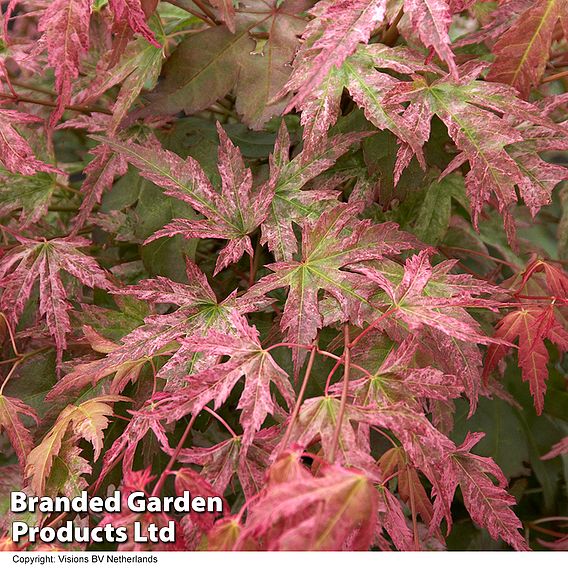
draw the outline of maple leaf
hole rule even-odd
[[[29,177],[37,172],[58,173],[58,169],[35,158],[34,153],[29,143],[18,131],[14,125],[24,125],[38,123],[42,120],[35,116],[17,111],[0,108],[0,160],[2,164],[8,171],[21,174]]]
[[[124,175],[127,170],[127,162],[121,155],[114,152],[104,145],[99,145],[90,152],[95,157],[84,170],[85,178],[81,187],[84,197],[78,213],[73,222],[73,230],[75,233],[83,227],[87,221],[93,209],[100,201],[104,191],[112,187],[115,177]]]
[[[541,273],[545,275],[545,287],[548,293],[552,295],[553,299],[564,299],[568,294],[568,274],[564,271],[549,261],[536,259],[529,263],[523,273],[520,288],[524,287],[530,280],[536,279],[535,276]]]
[[[443,61],[444,60],[448,65],[451,72],[454,77],[458,75],[458,71],[455,64],[454,55],[450,47],[449,28],[452,20],[450,9],[446,0],[404,0],[404,12],[409,15],[410,21],[413,27],[426,47],[433,47]]]
[[[50,118],[49,126],[53,128],[61,117],[71,98],[73,82],[78,78],[81,59],[89,49],[89,26],[92,7],[90,0],[54,0],[49,3],[38,24],[38,30],[44,34],[40,41],[47,46],[49,65],[55,69],[55,86],[58,93],[57,105]]]
[[[392,348],[381,362],[377,364],[371,347],[377,344],[377,334],[369,333],[365,339],[357,344],[352,353],[353,359],[363,368],[371,370],[369,374],[359,379],[351,381],[350,388],[358,405],[365,406],[372,403],[378,403],[389,404],[403,401],[411,407],[416,407],[415,399],[447,400],[459,397],[465,388],[458,377],[446,374],[442,371],[430,366],[418,367],[413,361],[420,343],[416,336],[407,336],[397,348]]]
[[[399,103],[409,101],[411,110],[414,105],[418,105],[415,115],[424,125],[426,135],[424,139],[428,139],[429,123],[433,114],[437,115],[448,128],[448,132],[461,153],[453,159],[442,175],[446,175],[469,160],[470,170],[465,177],[467,193],[470,201],[474,226],[478,227],[478,218],[483,206],[494,192],[497,199],[499,210],[504,217],[507,234],[511,242],[514,237],[514,223],[509,211],[511,204],[517,201],[515,185],[519,187],[523,197],[534,215],[540,207],[549,203],[551,195],[542,189],[551,188],[546,181],[540,185],[540,174],[530,163],[518,164],[507,151],[508,146],[523,142],[523,132],[512,125],[507,116],[499,116],[495,113],[510,114],[520,121],[526,121],[538,125],[552,135],[558,132],[558,127],[545,119],[539,109],[516,98],[513,91],[503,86],[481,81],[475,79],[483,69],[483,65],[466,64],[460,68],[460,79],[457,83],[444,76],[428,85],[423,78],[415,77],[412,83],[399,83],[384,97],[387,102]],[[545,172],[544,181],[549,176],[550,172]]]
[[[139,444],[150,431],[154,434],[164,452],[171,453],[171,450],[164,427],[156,420],[139,412],[132,411],[133,416],[124,430],[104,455],[103,462],[99,479],[102,481],[106,475],[122,457],[122,467],[125,477],[133,472],[134,459]]]
[[[187,386],[157,399],[154,403],[152,414],[168,421],[177,420],[189,413],[194,414],[199,413],[208,402],[214,401],[216,409],[223,404],[240,378],[245,376],[245,383],[237,408],[242,410],[240,422],[244,430],[242,443],[245,448],[251,444],[255,434],[259,430],[267,415],[274,413],[274,405],[270,392],[270,384],[274,383],[288,404],[289,408],[293,408],[294,394],[287,373],[278,366],[268,351],[264,350],[260,344],[258,331],[247,324],[246,319],[234,312],[229,316],[236,335],[231,335],[211,330],[204,336],[193,336],[184,340],[185,345],[191,350],[217,356],[226,355],[230,357],[228,361],[211,367],[201,372],[186,378]]]
[[[376,531],[378,534],[383,528],[387,532],[398,550],[407,551],[416,549],[413,539],[413,535],[407,524],[405,516],[400,502],[384,485],[378,488],[378,526]],[[380,535],[379,533],[378,544],[382,549],[390,550],[390,546],[381,546]]]
[[[508,150],[509,155],[513,158],[524,177],[517,184],[525,203],[528,206],[533,218],[543,205],[550,203],[552,193],[555,187],[561,182],[568,179],[568,169],[564,166],[549,163],[545,161],[534,151],[521,149],[522,143],[518,143],[512,145]]]
[[[478,324],[463,308],[470,307],[494,308],[496,302],[476,297],[481,295],[495,293],[497,288],[465,275],[450,275],[449,270],[455,265],[454,261],[444,262],[432,268],[428,257],[431,251],[423,250],[406,261],[402,275],[398,276],[396,285],[391,276],[399,272],[395,263],[386,263],[378,270],[369,266],[358,266],[354,268],[379,285],[385,292],[388,299],[385,303],[386,313],[392,310],[392,317],[399,319],[412,331],[420,330],[423,326],[432,327],[444,333],[463,341],[472,341],[483,344],[491,344],[491,339],[484,335]]]
[[[361,210],[361,203],[338,205],[333,209],[324,213],[312,226],[306,225],[303,232],[301,260],[275,263],[266,266],[274,273],[264,277],[246,292],[244,298],[254,298],[280,288],[289,288],[280,326],[286,333],[286,340],[296,344],[310,344],[323,324],[323,317],[318,308],[318,291],[323,289],[338,301],[345,319],[361,325],[358,309],[353,306],[354,300],[369,305],[368,300],[357,290],[360,280],[355,274],[341,268],[361,261],[381,258],[418,245],[409,235],[399,231],[395,223],[375,225],[368,221],[354,221],[353,217]],[[305,353],[294,349],[294,362],[296,372],[305,357]]]
[[[289,438],[294,447],[303,450],[315,442],[319,442],[324,458],[329,460],[334,451],[334,438],[340,406],[340,401],[332,397],[325,396],[307,399],[302,405],[298,416],[291,429]],[[354,467],[366,472],[370,476],[378,477],[378,472],[372,459],[366,454],[365,449],[355,430],[349,420],[351,414],[347,413],[347,418],[342,422],[337,443],[336,461],[342,465]],[[284,448],[277,447],[274,453],[279,454]]]
[[[67,293],[60,272],[65,271],[85,285],[94,288],[109,289],[109,284],[105,274],[94,258],[77,250],[90,244],[89,240],[78,237],[68,237],[39,241],[17,236],[19,244],[0,259],[0,285],[3,289],[0,301],[0,307],[12,323],[17,323],[32,292],[34,282],[39,279],[39,315],[45,317],[48,328],[56,343],[58,361],[61,362],[62,354],[66,347],[66,335],[71,329],[68,313],[71,307],[67,299]]]
[[[267,184],[275,189],[267,218],[262,224],[261,244],[267,244],[269,249],[273,252],[277,260],[290,260],[297,251],[297,242],[292,224],[302,225],[307,219],[316,220],[324,211],[337,205],[337,192],[329,189],[301,190],[305,185],[330,167],[356,143],[360,141],[364,135],[354,133],[346,135],[337,135],[314,149],[305,149],[292,159],[290,159],[290,139],[285,123],[282,123],[270,162],[270,177]]]
[[[204,220],[175,219],[161,230],[155,233],[149,240],[180,234],[185,238],[218,238],[230,240],[229,244],[220,253],[216,263],[214,275],[227,266],[238,261],[246,251],[252,259],[254,252],[248,234],[254,231],[266,217],[272,196],[272,188],[266,183],[258,191],[252,192],[252,173],[245,165],[241,154],[218,123],[217,126],[220,142],[218,157],[218,165],[222,183],[221,196],[216,195],[212,186],[203,187],[200,191],[210,199],[211,207],[197,209],[208,218]],[[167,194],[187,202],[195,207],[194,200],[186,197],[186,194],[178,191],[166,191]]]
[[[411,120],[402,113],[403,107],[399,104],[386,103],[384,97],[399,81],[383,70],[388,70],[403,74],[409,74],[421,71],[440,71],[433,66],[425,64],[421,55],[404,47],[392,48],[379,44],[362,46],[352,55],[346,58],[340,68],[332,68],[319,86],[304,96],[302,101],[296,104],[297,108],[302,111],[303,136],[308,152],[321,145],[327,131],[337,120],[340,114],[340,104],[343,90],[347,89],[358,106],[362,108],[367,119],[379,129],[390,129],[407,146],[412,149],[411,157],[416,154],[422,166],[425,166],[421,148],[428,136],[428,132],[420,133],[415,131],[415,125],[421,125],[421,121]],[[296,86],[290,83],[290,88]]]
[[[451,515],[449,507],[451,500],[443,491],[444,480],[447,475],[446,469],[448,452],[452,451],[455,446],[452,441],[435,428],[431,422],[427,419],[424,413],[420,413],[403,403],[384,405],[376,404],[364,407],[348,406],[351,418],[362,423],[389,430],[399,439],[411,465],[426,476],[435,490],[438,497],[437,503],[439,518],[435,516],[432,521],[431,527],[438,526],[443,514],[450,523]]]
[[[23,423],[19,415],[28,416],[38,423],[38,418],[34,410],[19,399],[13,398],[0,394],[0,432],[5,431],[9,439],[22,467],[24,466],[28,455],[33,446],[33,440],[29,431]]]
[[[249,235],[266,217],[272,194],[271,187],[265,184],[256,192],[252,192],[252,174],[245,166],[240,152],[230,140],[220,125],[217,126],[220,140],[219,153],[219,170],[222,181],[222,194],[217,193],[198,162],[190,157],[184,160],[167,150],[153,150],[136,144],[111,140],[101,139],[131,163],[140,169],[140,174],[165,189],[165,194],[183,200],[207,218],[202,220],[175,219],[163,229],[154,234],[149,240],[180,234],[187,238],[219,238],[229,240],[229,244],[221,251],[216,264],[214,275],[230,264],[239,260],[244,252],[254,256]]]
[[[113,116],[109,122],[106,135],[113,135],[118,128],[128,111],[143,89],[152,89],[157,82],[164,58],[163,48],[150,43],[143,39],[138,39],[127,45],[118,63],[113,65],[114,52],[110,52],[98,62],[95,78],[76,98],[77,103],[89,104],[97,100],[107,91],[116,85],[121,84],[120,91],[113,104],[112,109]],[[160,26],[160,39],[164,42],[163,31]]]
[[[241,541],[250,538],[261,541],[264,549],[273,550],[366,550],[372,542],[377,508],[377,493],[371,482],[361,473],[333,465],[322,468],[320,477],[313,477],[309,474],[293,480],[269,485],[266,491],[250,508],[246,524],[240,536]]]
[[[553,305],[546,307],[525,306],[508,314],[497,323],[495,337],[511,343],[518,339],[518,358],[522,373],[522,380],[529,382],[537,414],[541,414],[544,408],[544,398],[546,391],[546,380],[548,376],[547,365],[549,357],[548,350],[544,342],[545,337],[550,340],[563,350],[568,350],[568,332],[555,320]],[[509,348],[503,345],[491,345],[487,353],[485,368],[485,376],[495,368],[497,364],[508,352]]]
[[[143,367],[149,361],[145,356],[136,360],[128,361],[119,364],[113,365],[105,358],[83,363],[77,363],[71,372],[63,376],[49,392],[46,396],[46,400],[58,400],[61,396],[77,393],[87,385],[94,385],[104,378],[114,374],[114,378],[110,384],[110,394],[118,394],[123,391],[129,382],[137,382]],[[119,345],[102,337],[92,328],[84,325],[83,331],[93,350],[100,353],[110,354],[119,349]]]
[[[11,174],[3,171],[0,175],[2,182],[0,189],[0,215],[4,216],[19,210],[19,228],[23,229],[37,222],[47,213],[49,204],[56,188],[56,181],[52,174],[41,172],[31,175]]]
[[[38,495],[46,495],[46,482],[51,472],[55,457],[59,455],[65,436],[69,433],[74,444],[81,438],[90,442],[94,450],[94,458],[96,462],[103,446],[103,432],[109,424],[108,416],[112,414],[112,408],[108,403],[130,400],[123,397],[111,395],[107,395],[88,400],[78,405],[68,405],[59,415],[54,425],[44,438],[40,444],[34,447],[27,457],[26,476],[30,481],[31,489]]]
[[[444,373],[426,368],[418,371],[416,377],[420,384],[410,380],[409,387],[416,392],[432,390],[427,396],[433,397],[433,391],[438,390],[438,396],[445,392],[448,397],[457,393],[458,386],[452,377],[457,377],[462,384],[470,401],[470,416],[475,412],[481,383],[482,355],[475,343],[488,344],[498,339],[491,339],[485,335],[473,317],[465,309],[469,307],[495,309],[499,302],[478,297],[482,295],[494,295],[503,290],[466,275],[449,274],[456,261],[443,262],[431,268],[427,250],[407,260],[404,269],[394,262],[386,261],[353,268],[378,284],[387,296],[373,295],[373,302],[384,306],[382,327],[396,337],[400,337],[400,329],[390,327],[390,318],[394,318],[399,327],[420,333],[420,346]],[[362,380],[359,384],[364,394],[371,390],[372,395],[381,398],[390,394],[388,390],[394,388],[394,392],[409,392],[397,384]],[[421,374],[428,385],[422,385]]]
[[[500,469],[491,458],[477,456],[468,452],[483,437],[485,433],[468,433],[464,443],[453,451],[449,456],[448,463],[450,467],[446,471],[443,482],[443,490],[447,499],[450,503],[457,487],[460,486],[465,505],[474,522],[487,529],[493,539],[501,538],[517,550],[529,550],[525,540],[518,531],[522,524],[510,507],[515,504],[515,499],[504,490],[507,482]],[[498,485],[494,484],[489,475],[497,479]]]
[[[190,114],[206,109],[234,89],[236,97],[236,109],[247,126],[260,130],[270,118],[280,114],[287,101],[276,101],[276,96],[291,74],[291,63],[298,45],[298,38],[305,26],[305,20],[299,16],[312,4],[309,0],[251,0],[241,6],[234,19],[234,31],[225,26],[216,26],[205,29],[184,39],[164,66],[164,78],[150,98],[151,104],[141,112],[144,116],[155,112],[173,114],[182,110]]]
[[[110,9],[113,13],[116,24],[126,22],[134,32],[139,33],[142,37],[156,48],[162,49],[160,45],[157,41],[152,31],[148,26],[146,22],[146,15],[141,4],[141,0],[108,0]]]
[[[200,473],[215,489],[219,494],[223,494],[236,473],[246,499],[249,499],[260,492],[264,484],[267,469],[270,462],[270,454],[274,447],[274,441],[278,434],[278,430],[274,427],[261,429],[255,436],[253,442],[248,448],[243,447],[241,436],[235,436],[210,447],[195,447],[182,449],[179,454],[179,462],[195,464],[202,466]]]
[[[470,403],[470,409],[469,416],[472,416],[476,409],[480,391],[483,385],[482,375],[483,367],[483,359],[479,346],[471,341],[462,341],[440,330],[431,327],[422,330],[421,339],[421,347],[428,356],[433,359],[436,363],[446,374],[455,376],[461,381]]]
[[[499,39],[492,48],[496,58],[486,79],[509,84],[516,88],[524,98],[528,98],[531,88],[539,85],[549,58],[554,31],[559,20],[568,18],[568,8],[563,0],[538,0],[532,4],[521,14],[510,28]]]
[[[322,0],[309,13],[316,17],[307,25],[302,37],[303,45],[294,62],[294,71],[284,90],[290,90],[294,86],[298,91],[285,109],[286,113],[296,106],[300,106],[307,96],[320,85],[328,73],[335,67],[339,67],[347,57],[353,53],[360,42],[367,43],[374,28],[381,24],[386,14],[386,0]]]
[[[119,347],[108,354],[104,360],[96,363],[104,374],[108,368],[132,368],[138,362],[144,362],[155,356],[174,353],[167,363],[158,370],[158,375],[168,380],[168,387],[173,390],[185,384],[188,375],[208,367],[213,363],[215,357],[195,352],[191,345],[186,345],[182,340],[190,335],[205,334],[211,329],[227,333],[231,327],[229,315],[234,310],[242,314],[253,311],[267,304],[262,301],[250,301],[236,297],[234,293],[222,301],[218,301],[205,276],[191,260],[186,259],[186,271],[189,284],[178,283],[163,277],[141,281],[139,284],[122,289],[118,293],[130,295],[142,300],[163,304],[173,304],[180,307],[171,313],[152,315],[144,318],[144,325],[138,327],[123,337]]]
[[[399,447],[388,450],[382,455],[379,461],[379,466],[385,478],[389,478],[395,473],[397,478],[398,491],[402,500],[412,508],[419,514],[424,522],[429,525],[432,521],[434,514],[432,504],[421,482],[417,471],[409,463],[408,458],[402,448]]]

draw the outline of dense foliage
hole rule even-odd
[[[177,522],[176,550],[303,549],[566,549],[568,436],[565,350],[568,346],[568,194],[563,187],[568,139],[568,3],[563,0],[12,0],[3,3],[0,114],[0,315],[1,547],[12,550],[8,492],[22,488],[35,495],[106,495],[117,487],[163,497],[184,491],[225,498],[225,515],[122,514],[101,516],[26,515],[26,522],[56,527],[70,518],[80,525]],[[37,550],[47,545],[20,543],[17,547]]]

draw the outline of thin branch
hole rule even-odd
[[[291,434],[292,428],[297,418],[303,399],[311,373],[317,349],[314,345],[311,351],[301,388],[299,393],[291,416],[290,421],[283,439],[281,446],[283,449],[287,446]]]
[[[58,96],[56,92],[48,89],[27,84],[18,80],[10,78],[10,83],[15,86],[19,87],[23,89],[32,91],[44,94],[49,96],[56,97]]]
[[[352,341],[349,347],[352,349],[357,343],[371,331],[376,328],[379,323],[388,316],[395,311],[396,308],[393,306],[383,313],[375,320],[364,330]]]
[[[189,435],[195,421],[198,415],[199,414],[195,413],[190,420],[187,425],[184,432],[177,445],[169,461],[157,482],[152,492],[152,496],[158,496],[164,484],[166,479],[170,472],[171,468],[174,464],[186,440]]]
[[[234,439],[239,437],[226,421],[217,413],[212,409],[206,406],[202,409],[204,410],[217,419],[227,430],[231,435]]]
[[[216,18],[214,13],[200,0],[193,0],[193,1],[200,10],[214,23],[216,23]]]
[[[568,77],[568,70],[565,70],[565,71],[554,74],[547,77],[543,78],[542,83],[547,83],[555,81],[563,78]]]
[[[14,363],[14,364],[7,375],[2,384],[0,387],[0,396],[2,396],[5,387],[16,370],[19,364],[20,364],[20,360]]]
[[[19,352],[18,351],[15,341],[15,337],[10,324],[8,320],[3,312],[0,312],[0,316],[4,321],[6,325],[10,339],[12,347],[13,350],[16,357],[20,358],[21,356]]]
[[[167,0],[167,2],[183,10],[200,19],[206,23],[211,26],[216,26],[217,24],[214,16],[211,12],[207,10],[196,1],[193,3],[200,8],[203,13],[200,13],[196,11],[183,0]]]
[[[351,356],[350,349],[349,323],[344,324],[344,364],[343,387],[339,411],[336,425],[331,446],[330,459],[332,463],[335,461],[336,450],[339,443],[339,439],[343,421],[345,415],[349,385],[350,371],[350,362]]]
[[[328,374],[325,385],[324,392],[325,396],[328,396],[328,393],[331,382],[333,376],[337,370],[341,365],[343,361],[343,357],[338,357],[335,364],[331,370]]]
[[[23,102],[24,103],[35,104],[54,108],[58,106],[56,102],[37,99],[32,97],[19,96],[15,96],[5,93],[1,93],[0,98],[11,100],[17,103]],[[78,105],[68,105],[64,107],[66,110],[70,110],[86,114],[99,113],[110,115],[112,115],[112,112],[102,107],[90,107]]]

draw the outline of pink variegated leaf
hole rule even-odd
[[[290,288],[280,324],[289,342],[307,344],[313,341],[318,331],[323,325],[323,316],[318,307],[318,290],[325,290],[339,302],[344,319],[360,325],[361,321],[357,307],[359,301],[369,306],[369,301],[356,289],[361,281],[352,272],[341,268],[361,261],[383,258],[420,245],[411,236],[402,232],[392,223],[374,225],[367,221],[357,221],[355,215],[361,210],[361,203],[339,205],[324,213],[313,226],[306,223],[303,234],[301,261],[280,262],[268,266],[273,272],[251,287],[245,296],[250,298],[261,297],[273,290],[281,288]],[[294,349],[294,362],[296,373],[305,357],[305,352]]]
[[[568,18],[568,6],[561,0],[537,0],[528,7],[499,39],[492,49],[496,57],[488,76],[488,80],[509,84],[515,87],[526,100],[529,96],[531,88],[539,85],[543,75],[550,56],[550,51],[557,22],[562,18]]]
[[[14,126],[40,123],[41,119],[32,115],[13,110],[0,108],[0,161],[4,168],[11,172],[29,176],[37,172],[41,172],[58,173],[58,169],[35,158],[34,153],[29,143],[17,130]]]
[[[185,238],[217,238],[229,240],[227,248],[217,259],[215,274],[230,264],[237,261],[246,251],[252,258],[253,252],[249,236],[266,217],[272,199],[273,189],[269,183],[253,191],[252,173],[244,164],[241,153],[218,123],[217,127],[220,140],[218,165],[222,183],[221,194],[217,193],[198,162],[191,157],[184,160],[171,152],[159,149],[151,150],[142,145],[110,139],[101,139],[116,152],[138,168],[143,176],[164,188],[166,194],[186,202],[204,216],[206,220],[175,219],[152,236],[149,241],[168,236],[181,235]]]
[[[155,47],[161,49],[160,45],[156,39],[154,34],[148,26],[146,22],[147,15],[145,14],[140,0],[109,0],[109,6],[114,16],[115,24],[119,25],[125,23],[135,32],[140,34],[145,39]]]
[[[231,335],[211,330],[204,336],[193,336],[184,341],[189,350],[215,356],[227,355],[231,358],[226,362],[215,365],[206,370],[187,378],[187,387],[159,397],[154,405],[153,415],[169,421],[178,420],[186,414],[200,412],[207,403],[214,401],[216,409],[223,404],[241,377],[245,376],[245,383],[237,408],[242,410],[240,421],[244,431],[242,442],[244,447],[248,447],[268,414],[273,414],[275,409],[270,390],[270,384],[274,383],[288,404],[289,408],[293,408],[294,394],[288,376],[276,363],[268,351],[264,350],[260,344],[256,328],[250,327],[243,317],[234,312],[230,317],[237,335]]]
[[[39,280],[39,315],[45,319],[50,333],[55,341],[59,364],[67,344],[66,336],[71,330],[69,317],[70,305],[60,272],[65,271],[87,287],[94,288],[108,289],[110,285],[105,273],[99,266],[94,258],[79,251],[91,243],[86,239],[79,237],[69,237],[40,241],[19,237],[20,244],[14,248],[0,260],[0,285],[3,289],[0,299],[0,308],[14,325],[18,322],[26,304],[31,295],[34,283]]]
[[[73,82],[78,78],[81,60],[89,48],[89,26],[92,7],[90,0],[53,0],[49,4],[39,22],[38,28],[43,34],[42,41],[47,48],[49,65],[55,70],[55,86],[58,93],[57,105],[51,116],[49,124],[53,128],[62,116],[65,109],[71,99]]]
[[[393,541],[397,549],[401,551],[410,551],[416,549],[413,539],[412,531],[408,527],[401,503],[386,487],[381,487],[378,492],[378,516],[380,528],[386,531]]]
[[[83,104],[90,104],[95,101],[111,88],[120,84],[120,90],[112,106],[112,116],[106,129],[108,135],[114,135],[133,104],[137,99],[143,89],[150,89],[154,87],[158,79],[164,58],[163,49],[142,39],[138,39],[129,43],[117,63],[113,61],[114,52],[110,52],[99,61],[95,78],[86,89],[77,95],[75,102]]]
[[[336,161],[349,150],[351,146],[362,140],[365,134],[355,133],[334,136],[326,143],[309,146],[292,159],[289,158],[290,144],[285,124],[281,125],[278,145],[271,161],[270,178],[266,185],[274,188],[274,195],[266,218],[262,225],[261,244],[266,243],[277,259],[286,261],[291,260],[297,249],[297,242],[292,225],[302,225],[308,220],[316,220],[324,211],[337,205],[337,192],[329,189],[302,190],[304,186],[313,179],[333,166]]]
[[[298,416],[291,428],[289,438],[290,444],[297,449],[304,450],[314,444],[318,443],[325,458],[330,459],[333,452],[333,443],[335,430],[338,426],[337,419],[339,412],[340,403],[339,399],[328,397],[317,397],[308,399],[303,403]],[[349,420],[352,417],[348,408],[347,418],[341,425],[337,445],[336,462],[346,467],[355,467],[365,472],[371,479],[379,479],[379,473],[372,458],[367,454],[355,430]],[[280,454],[286,449],[279,446],[275,449],[275,454]],[[353,418],[358,418],[355,414]]]
[[[388,404],[394,401],[404,401],[413,407],[416,399],[448,400],[460,397],[464,389],[462,382],[458,377],[444,373],[443,371],[433,367],[419,367],[413,362],[414,356],[419,344],[416,336],[407,336],[397,350],[393,349],[384,360],[377,370],[372,367],[373,363],[372,357],[365,357],[365,353],[369,350],[369,342],[358,344],[354,350],[353,355],[360,365],[372,370],[371,374],[360,379],[351,381],[351,388],[357,402],[363,406],[379,402]],[[369,334],[371,342],[374,338],[373,334]]]
[[[467,194],[471,204],[473,221],[476,228],[481,210],[494,194],[505,225],[509,240],[513,243],[515,236],[514,222],[510,212],[512,206],[517,200],[515,186],[519,187],[533,214],[549,202],[554,179],[563,177],[559,167],[537,167],[537,157],[529,157],[535,150],[529,129],[515,127],[509,116],[543,130],[543,139],[558,140],[559,145],[565,143],[566,134],[562,129],[545,118],[537,107],[516,99],[514,92],[503,86],[476,80],[484,65],[466,64],[459,69],[461,77],[459,82],[452,82],[446,77],[435,81],[429,85],[416,75],[412,83],[398,83],[383,99],[388,103],[411,102],[406,112],[417,104],[420,108],[413,114],[421,121],[429,122],[433,114],[437,115],[445,124],[452,139],[462,153],[456,156],[441,175],[444,176],[468,161],[471,168],[465,177]]]
[[[168,454],[172,451],[169,445],[164,426],[158,421],[139,413],[135,413],[124,430],[104,455],[100,478],[104,479],[105,475],[122,459],[122,467],[125,478],[133,470],[134,460],[139,443],[144,439],[146,435],[152,432],[159,443],[162,450]]]
[[[199,496],[207,499],[213,497],[220,497],[218,493],[211,484],[195,471],[189,468],[181,468],[175,472],[174,486],[176,492],[180,497],[185,491],[189,491],[191,496]],[[202,531],[207,531],[211,529],[215,523],[215,519],[219,514],[208,512],[204,513],[194,512],[190,512],[189,517]],[[225,510],[229,507],[226,502],[224,504],[221,496],[221,505]]]
[[[433,509],[432,504],[422,484],[417,471],[410,464],[405,452],[402,448],[397,447],[389,450],[382,455],[379,461],[379,465],[383,474],[387,479],[396,473],[399,494],[401,499],[411,507],[414,507],[417,513],[428,526],[433,518]],[[405,534],[403,530],[401,534]]]
[[[457,76],[457,70],[453,53],[450,46],[449,29],[451,22],[451,14],[450,9],[446,0],[404,0],[404,12],[408,14],[413,28],[418,34],[423,44],[427,47],[431,47],[435,50],[439,57],[447,63],[453,76]]]
[[[449,456],[447,473],[444,479],[444,490],[447,500],[451,501],[458,484],[460,487],[465,505],[473,521],[480,526],[487,529],[493,539],[501,538],[517,550],[528,550],[527,542],[517,530],[522,528],[522,524],[511,508],[515,503],[515,499],[505,491],[507,482],[500,469],[491,458],[477,456],[468,451],[485,435],[482,433],[468,434],[462,445],[454,450]],[[496,486],[490,476],[494,477],[499,482]]]
[[[452,451],[455,446],[453,442],[435,428],[425,415],[419,413],[402,403],[398,403],[389,407],[381,406],[362,408],[352,408],[352,417],[358,417],[360,421],[381,428],[389,430],[399,439],[411,465],[427,477],[439,497],[438,505],[440,514],[440,519],[436,519],[432,526],[438,526],[441,517],[451,520],[449,505],[451,501],[443,492],[448,452]]]
[[[117,364],[110,364],[107,358],[76,364],[72,371],[63,376],[50,391],[46,396],[46,400],[53,401],[78,392],[88,385],[95,385],[104,378],[114,375],[109,388],[110,394],[120,394],[130,382],[135,383],[138,379],[143,367],[147,362],[147,358],[143,357],[136,360],[130,360]],[[119,349],[119,345],[97,334],[95,330],[85,325],[83,331],[93,350],[100,353],[109,354]]]
[[[252,504],[240,539],[240,543],[249,538],[262,542],[262,548],[270,550],[367,550],[372,541],[377,511],[377,493],[370,480],[361,473],[334,465],[323,468],[319,477],[308,476],[269,485],[262,497]]]
[[[525,306],[509,313],[497,324],[495,337],[503,340],[510,344],[518,339],[518,358],[523,380],[529,383],[537,414],[541,414],[544,408],[544,399],[547,387],[546,382],[548,375],[547,365],[549,358],[548,349],[543,340],[548,339],[554,343],[563,351],[568,350],[568,331],[556,320],[553,306],[544,307]],[[491,345],[488,351],[485,366],[485,377],[490,373],[510,349],[505,345]]]
[[[104,364],[108,368],[130,368],[132,364],[163,355],[173,355],[158,371],[158,375],[168,381],[167,390],[174,390],[185,385],[187,376],[206,369],[214,362],[215,357],[193,349],[193,345],[186,344],[185,339],[193,335],[205,335],[210,330],[228,333],[234,330],[229,315],[235,310],[241,315],[264,307],[268,303],[262,299],[250,300],[230,294],[223,302],[217,299],[205,276],[191,260],[186,259],[186,268],[188,283],[181,283],[159,276],[122,289],[114,291],[158,304],[171,304],[179,308],[168,313],[152,315],[145,318],[144,323],[123,337],[120,345],[101,362],[94,363],[104,372]]]
[[[125,159],[121,155],[114,152],[108,147],[104,145],[99,145],[91,151],[94,157],[84,171],[86,177],[81,187],[84,197],[77,215],[74,219],[73,228],[75,232],[81,229],[86,223],[94,208],[101,200],[104,192],[112,187],[115,177],[125,175],[128,165]]]
[[[380,44],[373,44],[359,47],[356,52],[345,60],[339,69],[332,68],[319,85],[296,106],[302,113],[303,135],[306,154],[317,151],[319,146],[325,145],[325,134],[336,122],[340,114],[340,106],[343,89],[347,89],[355,102],[364,112],[367,119],[378,128],[391,130],[411,151],[408,160],[415,154],[424,168],[424,161],[421,148],[429,136],[429,128],[425,128],[425,120],[416,121],[403,113],[403,108],[399,103],[385,102],[385,95],[401,82],[383,70],[388,70],[404,74],[410,74],[422,71],[441,73],[440,69],[430,64],[425,64],[424,59],[419,54],[404,47],[391,48]]]
[[[233,437],[210,447],[195,447],[182,449],[179,455],[179,460],[183,463],[189,463],[202,466],[201,474],[215,489],[219,494],[223,494],[236,474],[245,496],[248,500],[259,493],[264,484],[270,460],[270,454],[274,446],[274,441],[279,432],[273,427],[264,429],[257,433],[251,445],[247,448],[242,447],[240,435]]]
[[[485,282],[468,278],[464,281],[462,277],[445,274],[444,266],[437,270],[432,267],[428,258],[429,251],[424,250],[406,261],[401,280],[396,284],[389,278],[386,264],[383,271],[379,269],[362,265],[358,265],[355,269],[365,275],[383,289],[389,299],[386,303],[388,311],[392,313],[392,317],[399,319],[412,330],[418,330],[424,327],[431,327],[462,341],[472,341],[483,344],[491,344],[491,339],[485,336],[477,322],[463,308],[475,307],[495,309],[495,302],[478,297],[478,296],[496,291],[494,287],[488,286]],[[389,264],[390,270],[396,270],[393,264]]]
[[[28,429],[24,424],[19,415],[26,416],[38,423],[38,418],[34,410],[20,400],[0,394],[0,432],[5,431],[15,452],[21,466],[25,467],[27,456],[33,447],[33,439]]]
[[[374,28],[381,24],[384,19],[386,11],[386,0],[323,0],[317,4],[311,12],[316,17],[307,25],[302,37],[304,44],[296,57],[293,74],[283,91],[297,90],[296,94],[287,106],[286,113],[295,107],[300,107],[313,90],[317,89],[331,70],[340,66],[347,57],[353,53],[359,43],[367,43]]]

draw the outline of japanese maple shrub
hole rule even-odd
[[[148,547],[182,550],[409,550],[477,548],[567,548],[566,489],[561,456],[567,452],[566,394],[568,198],[565,188],[568,141],[568,2],[562,0],[12,0],[2,3],[0,126],[0,318],[1,548],[39,550],[49,545],[11,539],[8,494],[15,489],[42,496],[106,495],[119,486],[124,497],[136,489],[157,497],[183,494],[223,497],[224,514],[122,513],[90,516],[87,525],[176,524],[176,542]],[[34,513],[26,522],[55,528],[77,516]],[[90,548],[94,543],[54,544],[49,547]],[[147,547],[128,539],[121,550]]]

